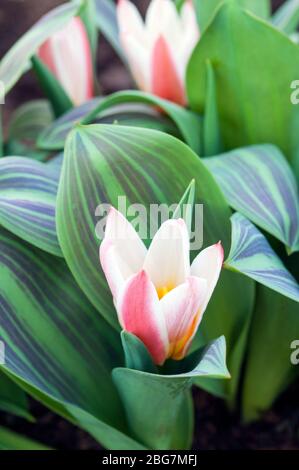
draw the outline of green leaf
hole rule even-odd
[[[204,156],[208,156],[215,155],[220,153],[222,149],[221,137],[219,125],[219,121],[217,99],[217,95],[214,70],[211,62],[207,60],[206,69],[206,98],[204,115],[203,122],[203,145],[204,149],[203,152]]]
[[[227,377],[228,373],[225,364],[225,356],[223,356],[223,348],[225,344],[224,338],[220,338],[205,348],[197,365],[193,370],[181,374],[171,375],[160,375],[124,368],[117,368],[113,370],[113,377],[125,407],[128,421],[133,433],[141,438],[144,444],[154,449],[170,449],[173,431],[176,426],[180,408],[186,397],[186,393],[191,386],[193,378],[203,376],[206,380],[210,377]],[[188,424],[192,426],[192,421]]]
[[[114,105],[99,113],[95,118],[96,123],[106,123],[136,126],[155,129],[176,135],[180,133],[179,132],[173,121],[163,115],[157,110],[147,105],[137,103],[131,104],[125,104]],[[42,132],[38,140],[38,144],[39,148],[44,149],[58,150],[63,149],[66,137],[72,128],[98,105],[104,101],[101,99],[93,99],[76,108],[73,109],[59,118],[50,126]]]
[[[80,16],[84,24],[88,37],[92,53],[93,59],[93,64],[95,69],[97,52],[98,40],[98,35],[96,23],[96,15],[95,0],[87,0],[84,4],[80,11]]]
[[[217,10],[223,2],[225,0],[192,0],[194,1],[200,27],[201,31],[205,30],[213,18]],[[256,15],[261,17],[265,19],[269,18],[271,10],[270,0],[226,0],[228,4],[228,2],[234,2],[241,7],[247,9]]]
[[[21,105],[13,114],[9,123],[7,140],[5,144],[5,150],[7,155],[12,155],[27,156],[38,160],[42,160],[46,158],[48,152],[41,151],[36,148],[36,140],[39,134],[52,122],[53,114],[49,102],[45,100],[34,100]]]
[[[126,62],[125,56],[121,45],[119,39],[119,34],[117,21],[116,14],[116,10],[115,3],[111,0],[94,0],[95,4],[96,16],[95,20],[98,27],[108,41],[113,47],[121,59]]]
[[[216,179],[231,207],[243,214],[256,224],[283,242],[291,252],[299,250],[299,201],[297,184],[291,169],[282,154],[276,147],[268,145],[261,145],[235,150],[226,154],[203,160]]]
[[[81,5],[81,1],[79,1],[62,4],[45,15],[20,38],[6,54],[0,63],[0,80],[3,84],[5,94],[11,89],[27,68],[29,60],[36,52],[42,43],[55,32],[61,29],[72,17],[76,15]]]
[[[102,100],[99,98],[95,98],[85,102],[85,103],[72,109],[57,119],[50,125],[40,133],[37,142],[38,148],[42,149],[51,150],[61,150],[64,148],[65,140],[68,134],[73,127],[98,104]]]
[[[297,131],[299,116],[299,108],[290,104],[290,85],[297,75],[299,67],[299,48],[286,37],[270,25],[229,2],[221,7],[211,24],[197,45],[190,60],[187,72],[187,87],[191,108],[199,112],[204,110],[206,95],[204,80],[199,79],[205,74],[206,61],[210,59],[215,72],[221,133],[225,150],[260,143],[270,142],[279,147],[290,161],[295,162],[296,152],[299,147],[299,135]],[[271,119],[269,119],[269,110],[271,110]]]
[[[272,18],[272,22],[274,26],[283,31],[287,34],[291,34],[295,32],[299,23],[299,0],[286,0],[274,14]]]
[[[192,229],[192,221],[194,208],[195,196],[195,181],[193,178],[192,180],[187,188],[178,204],[176,209],[173,214],[172,218],[177,219],[182,217],[182,215],[188,229],[189,234],[191,235]]]
[[[255,295],[255,283],[250,279],[235,272],[230,271],[223,269],[221,275],[203,318],[199,331],[192,344],[192,349],[203,345],[207,342],[220,335],[225,335],[227,346],[227,365],[231,375],[231,380],[210,380],[196,379],[196,384],[202,388],[217,396],[225,398],[230,408],[236,409],[238,392],[242,366],[244,358],[248,328],[253,311]]]
[[[1,426],[0,429],[0,450],[9,450],[13,451],[20,450],[50,450],[50,448],[46,446],[14,432],[8,429]]]
[[[43,91],[48,98],[51,104],[56,117],[58,117],[62,114],[66,112],[73,107],[73,103],[60,83],[53,74],[50,70],[37,56],[33,56],[31,60],[34,72],[36,73],[38,80]]]
[[[113,450],[146,450],[147,448],[138,441],[126,434],[108,425],[104,422],[98,419],[93,415],[71,404],[67,404],[66,407],[71,416],[79,423],[81,427],[91,434],[94,438],[107,448]]]
[[[122,343],[125,355],[125,363],[127,368],[146,372],[157,373],[158,371],[147,349],[141,340],[134,335],[125,331],[121,331],[121,337]]]
[[[256,306],[251,327],[242,395],[242,410],[244,421],[250,421],[260,418],[262,413],[271,407],[274,401],[290,384],[298,375],[299,371],[298,366],[291,363],[291,343],[298,338],[299,324],[298,305],[299,304],[262,286],[258,286]]]
[[[23,157],[5,157],[0,160],[0,224],[13,233],[37,247],[57,256],[62,256],[56,233],[55,214],[56,198],[59,174],[49,166],[44,163],[39,162]]]
[[[28,407],[28,403],[26,395],[23,390],[19,387],[5,375],[0,371],[0,409],[8,413],[11,413],[28,420],[33,421],[33,418],[29,411]]]
[[[32,144],[34,142],[42,130],[51,124],[53,116],[48,100],[39,99],[37,100],[29,101],[19,107],[13,114],[9,123],[8,132],[8,138],[15,140],[29,140]]]
[[[87,115],[81,120],[81,124],[89,124],[98,114],[114,105],[125,103],[142,103],[158,107],[164,111],[174,122],[178,128],[184,140],[195,152],[199,152],[200,148],[200,135],[201,121],[199,116],[174,103],[160,98],[151,94],[138,91],[122,91],[113,94],[104,99]]]
[[[251,222],[239,213],[235,213],[231,218],[232,228],[232,239],[231,250],[225,263],[225,267],[236,270],[283,295],[298,302],[299,300],[299,286],[297,282],[285,267],[280,259],[272,249],[267,240]]]
[[[0,233],[0,274],[1,278],[0,295],[0,310],[1,314],[0,337],[5,343],[5,364],[0,368],[33,396],[64,416],[83,426],[72,413],[71,406],[80,408],[81,412],[91,414],[103,425],[98,430],[98,438],[105,446],[110,447],[109,436],[113,436],[120,446],[124,445],[121,440],[123,435],[125,443],[129,438],[121,404],[111,378],[111,369],[123,363],[121,346],[118,335],[101,317],[90,304],[78,287],[63,260],[49,255],[23,242],[1,228]]]
[[[80,126],[70,134],[66,144],[64,162],[59,187],[57,205],[57,228],[60,245],[69,266],[80,286],[91,301],[100,311],[110,323],[118,327],[118,323],[113,307],[111,295],[99,263],[98,254],[99,240],[96,235],[97,214],[95,212],[100,203],[109,203],[118,208],[119,196],[124,196],[127,206],[134,203],[143,204],[147,211],[151,204],[165,203],[169,205],[177,204],[179,195],[183,194],[190,181],[194,178],[196,191],[195,202],[205,204],[205,221],[203,229],[205,246],[221,239],[226,250],[230,245],[229,210],[220,191],[206,168],[200,160],[188,147],[178,140],[166,134],[152,130],[129,127],[108,125]]]

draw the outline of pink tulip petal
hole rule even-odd
[[[209,301],[217,283],[221,270],[223,264],[224,254],[223,248],[220,242],[207,248],[200,252],[194,260],[191,266],[191,275],[206,279],[207,283],[207,292],[206,297],[203,308],[205,309]]]
[[[162,34],[156,41],[153,48],[151,65],[152,75],[152,93],[160,97],[174,102],[183,106],[186,104],[186,99],[183,84],[180,79],[177,71],[169,48]]]
[[[113,208],[111,208],[107,218],[104,240],[102,242],[100,248],[100,259],[101,265],[106,277],[111,291],[114,297],[117,298],[119,290],[130,276],[141,270],[147,251],[142,241],[133,227],[120,212]]]
[[[143,267],[156,287],[159,297],[162,298],[166,293],[185,281],[190,273],[189,250],[189,234],[185,222],[181,219],[176,220],[168,220],[162,224],[160,228],[155,235],[146,255]]]
[[[177,287],[162,298],[160,302],[166,322],[169,341],[169,348],[168,355],[174,359],[180,359],[184,357],[195,334],[202,318],[202,306],[206,296],[207,282],[203,279],[195,277],[189,277],[185,283]]]
[[[154,286],[145,271],[142,271],[137,274],[132,276],[126,283],[122,292],[119,297],[117,304],[117,308],[119,316],[122,325],[125,330],[137,336],[145,345],[149,351],[153,359],[156,364],[162,364],[165,360],[168,348],[168,343],[166,325],[160,306],[158,297]]]

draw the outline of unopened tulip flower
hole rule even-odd
[[[190,266],[189,255],[189,234],[184,219],[170,220],[163,223],[155,235],[148,250],[133,227],[117,209],[111,208],[107,220],[104,238],[100,247],[100,261],[112,294],[120,323],[123,329],[135,335],[145,344],[155,363],[161,365],[168,358],[179,360],[185,356],[201,321],[203,315],[218,280],[223,262],[223,250],[220,242],[201,251]]]
[[[133,75],[139,88],[144,91],[154,94],[184,106],[186,104],[185,81],[185,70],[191,54],[199,38],[199,29],[197,23],[195,11],[191,0],[186,0],[179,14],[172,0],[151,0],[144,23],[136,7],[128,0],[118,0],[117,14],[120,33],[120,39]]]
[[[82,20],[78,17],[73,17],[63,29],[53,34],[39,49],[38,56],[41,60],[51,71],[60,83],[75,105],[81,104],[93,97],[93,75],[92,58],[90,46],[86,30]]]

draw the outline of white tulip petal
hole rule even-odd
[[[206,279],[207,283],[207,290],[205,302],[203,308],[205,310],[217,283],[221,270],[223,264],[224,254],[221,242],[219,242],[201,251],[194,260],[191,266],[191,275]]]
[[[161,34],[168,43],[169,47],[176,46],[180,42],[182,33],[180,18],[173,1],[169,0],[152,0],[147,10],[145,24],[148,35],[151,39],[153,44]]]
[[[202,306],[206,297],[207,281],[196,277],[189,277],[186,282],[177,287],[163,297],[160,302],[166,322],[170,347],[169,352],[169,356],[178,359],[182,358],[185,354],[196,332],[202,318]]]
[[[127,32],[135,35],[139,35],[143,34],[144,30],[144,23],[142,18],[137,8],[131,1],[127,0],[119,0],[117,7],[117,18],[120,32]]]
[[[149,92],[151,85],[150,58],[150,54],[151,52],[150,48],[144,47],[140,41],[133,35],[128,33],[123,33],[120,37],[122,45],[126,53],[126,54],[132,74],[138,86],[141,90]]]
[[[189,250],[189,234],[185,223],[182,218],[177,220],[169,220],[163,223],[155,235],[148,250],[143,267],[156,287],[158,294],[160,298],[176,286],[184,282],[189,275],[190,271]]]
[[[100,261],[104,272],[113,295],[116,298],[121,287],[125,280],[136,272],[140,271],[144,262],[147,250],[137,233],[133,227],[120,212],[111,207],[107,220],[104,239],[100,247]]]

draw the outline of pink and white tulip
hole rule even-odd
[[[185,80],[185,72],[189,58],[199,38],[199,29],[197,23],[195,11],[191,0],[186,0],[179,14],[172,0],[152,0],[146,14],[144,23],[135,5],[128,0],[118,0],[117,14],[120,33],[120,39],[125,52],[133,75],[139,88],[144,91],[157,95],[162,98],[167,99],[181,105],[186,105]]]
[[[41,60],[51,71],[60,83],[75,105],[79,105],[93,97],[93,71],[91,50],[86,30],[82,20],[78,17],[73,17],[70,21],[63,29],[55,33],[39,48],[38,55]]]
[[[178,360],[185,356],[198,327],[218,280],[223,262],[223,250],[220,242],[201,251],[190,266],[189,253],[189,234],[185,223],[182,219],[165,221],[155,235],[148,250],[133,227],[120,212],[112,208],[108,215],[104,238],[100,247],[100,262],[111,290],[121,326],[125,330],[137,336],[146,346],[156,364],[163,364],[167,358]]]

